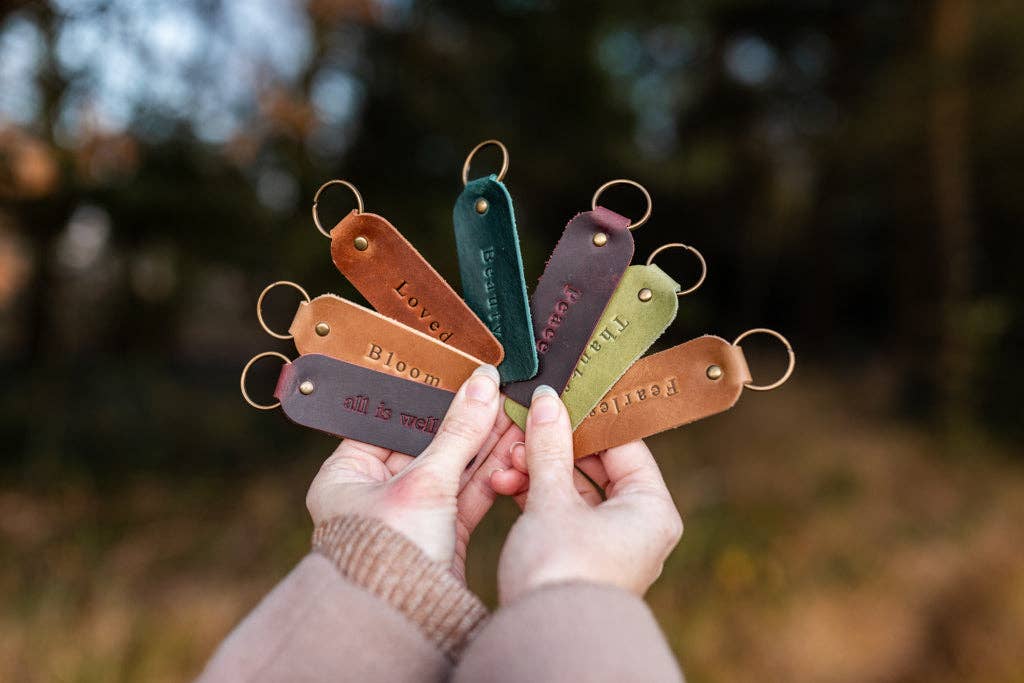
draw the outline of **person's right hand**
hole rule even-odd
[[[683,524],[660,472],[648,448],[641,440],[611,449],[586,459],[585,471],[607,494],[603,503],[599,495],[581,495],[580,476],[574,477],[572,433],[565,405],[550,387],[542,386],[534,393],[526,424],[525,457],[529,488],[523,513],[510,531],[500,558],[498,573],[500,601],[504,605],[539,587],[557,583],[581,581],[612,585],[643,595],[660,574],[665,560],[682,536]],[[522,493],[525,477],[515,469],[495,471],[491,476],[492,487],[501,494]]]

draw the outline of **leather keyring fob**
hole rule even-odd
[[[751,382],[751,376],[742,348],[716,336],[704,336],[641,359],[626,372],[597,404],[573,434],[575,456],[579,458],[639,439],[728,410],[736,403],[745,385]]]
[[[599,206],[593,210],[580,213],[568,223],[548,262],[531,299],[533,326],[539,359],[539,373],[533,379],[506,385],[503,390],[509,399],[524,406],[529,404],[533,391],[544,383],[560,393],[565,386],[633,255],[634,241],[629,229],[630,219]]]
[[[405,238],[382,216],[353,210],[330,231],[332,259],[339,271],[346,277],[377,311],[493,365],[500,364],[505,354],[502,346],[486,326],[441,276]]]
[[[294,423],[336,436],[353,439],[411,455],[419,455],[431,442],[455,394],[420,383],[395,377],[319,354],[302,355],[283,367],[274,393],[287,417]]]
[[[379,372],[454,392],[484,362],[421,332],[338,296],[326,294],[300,304],[289,329],[299,354],[323,354]]]
[[[628,369],[665,331],[677,315],[679,285],[656,265],[635,265],[627,268],[561,395],[569,414],[572,427],[576,428],[610,388]],[[506,404],[506,413],[523,429],[528,409],[514,402]]]
[[[502,383],[531,379],[537,374],[538,363],[518,237],[511,198],[504,184],[494,175],[469,181],[456,201],[453,211],[453,220],[463,295],[467,304],[488,327],[505,349],[505,358],[498,367]]]

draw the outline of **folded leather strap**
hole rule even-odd
[[[568,411],[573,429],[579,425],[607,391],[627,370],[663,333],[676,316],[680,286],[656,265],[638,265],[628,267],[581,356],[561,396]],[[505,410],[520,427],[525,427],[526,408],[510,401]]]
[[[539,374],[531,380],[509,384],[503,388],[509,400],[528,406],[534,390],[544,383],[560,393],[571,375],[623,273],[632,258],[634,246],[633,237],[628,228],[631,220],[601,206],[591,211],[580,213],[569,222],[550,258],[531,299],[533,327],[539,358]],[[602,246],[595,243],[594,236],[602,232],[608,239],[597,240]]]
[[[717,336],[703,336],[640,360],[627,371],[598,403],[574,433],[574,454],[579,458],[642,438],[725,411],[733,406],[751,377],[742,349]],[[723,370],[718,379],[712,379],[707,369],[713,365]]]
[[[300,357],[282,367],[275,393],[287,417],[295,423],[337,436],[354,439],[410,455],[419,455],[431,441],[454,397],[454,392],[441,390],[422,383],[406,380],[318,354],[308,354]]]
[[[503,383],[532,378],[537,372],[538,364],[519,244],[511,198],[504,184],[493,175],[469,182],[454,204],[453,218],[463,295],[468,305],[487,326],[504,347],[505,356],[498,369]]]
[[[504,357],[502,346],[484,324],[449,285],[409,242],[382,216],[353,210],[331,230],[332,258],[337,268],[380,313],[406,324],[488,363],[498,365]]]
[[[300,354],[322,354],[384,373],[454,392],[483,361],[369,309],[332,294],[326,294],[300,304],[289,330]]]

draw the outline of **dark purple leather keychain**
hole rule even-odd
[[[419,455],[433,439],[455,394],[429,385],[396,377],[319,354],[302,355],[293,361],[276,352],[265,352],[252,358],[242,371],[241,386],[243,398],[255,408],[269,410],[280,406],[288,418],[294,423],[340,437],[354,439],[410,455]],[[267,356],[280,357],[284,362],[274,394],[279,402],[272,404],[257,404],[249,397],[245,385],[247,372],[256,361]]]
[[[580,213],[569,222],[553,251],[531,299],[531,311],[540,371],[533,379],[504,385],[503,390],[509,401],[528,406],[534,389],[543,384],[549,385],[557,392],[561,392],[575,369],[577,362],[633,255],[634,243],[631,231],[646,222],[651,214],[651,199],[645,188],[632,180],[613,180],[599,187],[592,200],[592,210]],[[627,184],[639,188],[647,201],[647,209],[639,221],[632,223],[630,219],[597,205],[601,192],[616,184]]]

